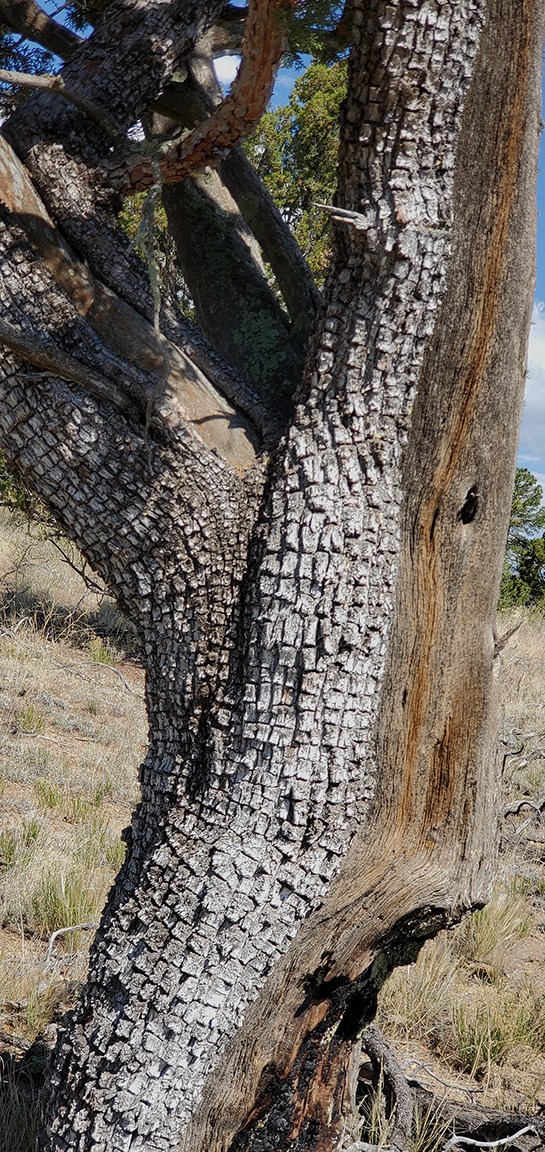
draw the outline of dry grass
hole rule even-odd
[[[0,661],[3,675],[0,690],[0,795],[3,812],[0,831],[0,1029],[5,1040],[11,1034],[15,1054],[60,1015],[72,1001],[85,975],[92,931],[69,932],[58,937],[47,958],[48,940],[56,929],[98,921],[108,890],[125,854],[120,832],[127,824],[138,793],[137,770],[146,742],[142,671],[133,658],[134,637],[121,616],[99,588],[91,592],[73,568],[68,567],[50,542],[35,531],[30,538],[23,524],[0,515]],[[0,1149],[10,1152],[29,1152],[36,1123],[36,1105],[31,1076],[17,1076],[13,1062],[6,1054],[0,1088]],[[72,549],[73,564],[81,563]]]
[[[0,1147],[6,1152],[28,1152],[35,1147],[40,1121],[40,1108],[38,1094],[32,1076],[18,1071],[10,1055],[0,1056]]]
[[[456,1084],[462,1093],[476,1092],[478,1101],[493,1107],[527,1110],[545,1106],[545,987],[542,975],[545,958],[545,818],[537,811],[545,795],[545,622],[539,618],[523,617],[519,629],[503,651],[501,684],[503,708],[504,807],[510,810],[504,822],[496,888],[489,905],[424,947],[416,963],[393,973],[380,996],[379,1021],[419,1078],[432,1090],[441,1093],[441,1083],[449,1085],[448,1093],[456,1099]],[[499,632],[506,631],[517,621],[502,620]]]

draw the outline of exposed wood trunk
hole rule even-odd
[[[203,443],[196,420],[143,422],[47,371],[31,382],[20,362],[5,358],[0,439],[139,625],[147,674],[150,744],[126,856],[93,948],[88,987],[58,1046],[42,1152],[183,1152],[334,1152],[353,1121],[351,1102],[358,1031],[373,1016],[377,991],[391,967],[414,957],[425,937],[487,897],[494,869],[496,786],[493,623],[515,454],[531,293],[542,14],[541,0],[471,0],[439,6],[412,1],[355,0],[350,90],[343,114],[338,216],[333,265],[299,403],[285,439],[270,460],[241,468]],[[93,230],[76,212],[77,188],[97,196],[88,148],[69,161],[52,140],[49,106],[36,98],[10,125],[52,213],[58,211],[80,262],[87,254],[101,286],[136,309],[143,271],[128,261],[115,230],[91,257]],[[83,328],[73,297],[57,281],[51,301],[51,268],[24,233],[6,206],[6,301],[23,329],[10,286],[24,293],[21,252],[37,285],[34,324],[63,350],[76,330],[84,364],[106,355],[106,332]],[[120,0],[111,8],[117,19],[137,8],[159,42],[158,61],[142,84],[151,102],[173,64],[168,5]],[[107,74],[100,56],[100,35],[80,53],[91,65],[84,93],[121,118],[121,66]],[[195,6],[178,1],[175,12],[197,36]],[[128,72],[129,108],[137,111],[136,79]],[[148,386],[154,377],[146,357],[137,366]],[[94,158],[108,147],[92,128]],[[80,114],[62,112],[59,134]],[[110,219],[106,192],[97,220]],[[62,197],[67,169],[74,183]]]

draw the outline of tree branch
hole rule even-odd
[[[484,1149],[496,1149],[503,1146],[513,1144],[516,1140],[525,1135],[530,1134],[537,1135],[536,1128],[532,1125],[527,1125],[508,1136],[494,1141],[479,1141],[468,1137],[458,1136],[454,1136],[444,1145],[443,1152],[450,1152],[451,1149],[457,1146],[464,1145]]]
[[[4,319],[0,319],[0,343],[21,358],[40,369],[42,373],[58,377],[76,384],[98,400],[106,401],[122,411],[135,413],[137,410],[134,402],[108,379],[97,372],[92,370],[48,341],[35,334],[30,335],[12,325]],[[26,379],[31,381],[33,377],[27,375]]]
[[[185,352],[169,341],[128,304],[94,277],[59,236],[31,182],[28,173],[5,139],[0,135],[0,173],[1,197],[16,226],[23,231],[44,272],[62,292],[78,320],[82,334],[89,326],[98,339],[90,349],[88,338],[80,343],[101,366],[82,364],[59,346],[58,330],[62,327],[56,312],[54,334],[51,339],[26,332],[9,318],[3,319],[0,328],[0,339],[20,356],[41,368],[76,383],[98,399],[106,399],[121,410],[144,413],[167,429],[183,423],[193,428],[208,447],[216,450],[236,469],[244,468],[253,462],[260,443],[252,425],[219,394]],[[13,308],[24,311],[25,280],[15,289],[17,272],[14,268]],[[73,327],[69,339],[75,339]]]
[[[24,37],[39,44],[62,59],[67,58],[84,42],[83,38],[66,27],[59,24],[42,10],[35,0],[0,0],[0,21],[13,31],[19,33]]]
[[[250,162],[239,147],[235,147],[220,163],[218,170],[222,180],[238,207],[245,223],[257,240],[275,276],[291,320],[291,335],[301,352],[305,351],[308,335],[314,322],[319,299],[319,293],[307,263],[294,237],[269,193]],[[188,79],[182,84],[171,82],[156,102],[155,108],[187,128],[192,128],[212,114],[221,99],[221,91],[214,73],[211,57],[200,51],[198,47],[190,59]]]
[[[37,91],[44,90],[56,93],[82,111],[98,124],[117,142],[124,141],[124,136],[122,130],[113,120],[106,111],[90,103],[64,82],[63,77],[59,74],[27,74],[0,69],[0,82],[15,85]]]
[[[395,1120],[389,1139],[389,1148],[403,1152],[410,1139],[412,1126],[413,1104],[410,1088],[396,1056],[376,1024],[369,1024],[362,1034],[362,1044],[370,1058],[376,1079],[382,1069],[387,1093],[388,1117],[395,1113]]]
[[[541,1142],[545,1144],[545,1119],[540,1116],[533,1116],[518,1112],[512,1113],[491,1109],[475,1104],[458,1104],[446,1098],[437,1096],[417,1081],[410,1078],[409,1084],[416,1105],[423,1111],[441,1116],[446,1124],[453,1124],[457,1138],[470,1138],[480,1145],[495,1145],[511,1140],[520,1135],[521,1127],[527,1132],[531,1130],[537,1135]]]
[[[283,297],[292,322],[292,331],[305,343],[314,323],[320,295],[305,258],[275,203],[242,150],[236,146],[220,163],[220,174],[236,202],[246,223],[260,244],[265,258],[271,267]]]
[[[236,7],[232,5],[226,5],[219,17],[199,43],[214,55],[219,55],[223,53],[239,53],[243,42],[245,23],[248,13],[248,7]]]
[[[284,40],[279,14],[282,5],[281,0],[252,0],[248,13],[242,50],[241,64],[230,93],[205,123],[198,126],[183,141],[167,150],[159,159],[163,183],[176,183],[213,163],[223,151],[231,148],[248,134],[264,112],[271,95],[275,77],[282,55]],[[148,188],[155,180],[153,161],[145,156],[127,157],[124,162],[112,166],[111,173],[113,184],[126,194]]]

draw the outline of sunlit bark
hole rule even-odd
[[[391,967],[414,957],[424,939],[487,897],[494,868],[497,775],[493,627],[516,448],[532,287],[542,8],[539,0],[457,0],[429,8],[417,0],[354,0],[349,93],[342,117],[337,220],[331,270],[295,410],[269,457],[262,450],[268,403],[221,364],[165,306],[157,332],[146,275],[116,227],[108,133],[49,94],[33,95],[4,128],[26,169],[6,150],[2,180],[3,340],[7,348],[1,375],[0,442],[116,595],[141,632],[151,743],[141,771],[142,796],[127,837],[127,858],[112,891],[93,947],[87,990],[59,1038],[40,1147],[44,1151],[333,1152],[352,1124],[359,1030],[373,1017],[377,992]],[[148,108],[220,10],[213,2],[115,0],[102,27],[66,66],[70,82],[125,130]],[[112,384],[109,398],[88,383]]]

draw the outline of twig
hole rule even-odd
[[[536,1128],[531,1125],[528,1125],[509,1136],[492,1141],[480,1141],[462,1136],[453,1136],[443,1147],[442,1152],[449,1152],[450,1149],[458,1145],[467,1145],[483,1149],[488,1149],[497,1148],[511,1144],[517,1139],[528,1133],[532,1133],[537,1136],[538,1134]]]
[[[322,211],[328,213],[335,222],[355,227],[358,231],[367,231],[370,226],[369,218],[363,214],[353,210],[345,209],[332,205],[314,202],[314,206]]]
[[[418,1069],[425,1071],[428,1076],[436,1081],[448,1090],[459,1091],[465,1093],[473,1103],[473,1096],[477,1093],[483,1092],[482,1088],[468,1088],[459,1084],[451,1083],[446,1081],[437,1075],[430,1069],[429,1065],[423,1064],[417,1061],[411,1059],[409,1064]],[[420,1087],[418,1080],[415,1077],[414,1084]],[[404,1071],[408,1067],[409,1061],[403,1067]],[[409,1084],[413,1079],[412,1076]]]
[[[52,661],[56,667],[66,670],[84,680],[89,683],[93,683],[93,678],[80,671],[71,664],[67,664],[56,660]]]
[[[509,640],[520,628],[523,622],[522,620],[507,631],[495,641],[494,650],[494,659],[501,652]]]
[[[505,809],[504,816],[513,815],[517,815],[522,808],[527,807],[532,808],[540,816],[545,806],[545,797],[541,798],[538,802],[527,799],[523,799],[516,804],[510,805]],[[524,823],[527,824],[529,820]]]
[[[53,534],[49,536],[50,542],[68,566],[79,576],[86,586],[86,592],[93,592],[101,597],[106,594],[104,586],[97,583],[87,575],[87,564],[83,560],[83,565],[79,566],[69,555],[61,545],[58,538]],[[78,606],[82,603],[83,597],[78,601]]]
[[[25,623],[31,623],[31,617],[25,616],[20,618],[16,624],[12,628],[6,629],[2,629],[0,632],[0,636],[1,638],[5,637],[16,638],[16,635],[20,627]]]
[[[515,830],[515,835],[519,836],[527,827],[529,827],[535,818],[535,816],[530,816]],[[541,810],[538,815],[541,817]]]
[[[59,936],[73,932],[87,930],[96,930],[98,927],[98,923],[93,923],[89,922],[69,926],[57,929],[50,935],[45,958],[44,965],[48,964],[52,961],[54,943]]]
[[[112,672],[119,678],[123,685],[130,694],[141,700],[144,698],[140,693],[133,690],[128,682],[121,672],[113,666],[102,661],[84,660],[78,662],[79,665],[87,666],[97,668],[106,669]],[[83,675],[77,671],[75,664],[62,663],[55,661],[58,666],[73,672],[77,675]],[[88,676],[83,678],[90,679]]]

